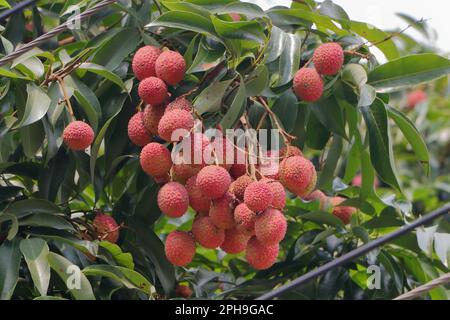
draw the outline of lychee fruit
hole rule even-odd
[[[187,180],[186,184],[186,188],[188,192],[190,205],[196,212],[201,213],[208,214],[210,209],[211,204],[211,200],[205,196],[203,194],[197,184],[197,174]]]
[[[159,191],[157,198],[157,202],[159,207],[164,214],[170,217],[175,218],[179,218],[185,214],[189,206],[189,196],[186,188],[182,185],[176,182],[169,182],[162,187]]]
[[[346,199],[341,197],[334,197],[330,199],[331,204],[333,207],[333,215],[334,215],[340,219],[344,224],[349,224],[351,219],[351,216],[356,212],[356,208],[351,207],[347,206],[338,206],[345,201],[346,201]]]
[[[186,299],[190,298],[193,294],[193,292],[191,288],[189,286],[185,285],[177,285],[176,289],[175,291],[177,295],[181,297]]]
[[[186,70],[186,63],[182,55],[174,51],[168,50],[161,53],[156,61],[155,66],[156,75],[163,80],[168,84],[172,85],[176,85],[183,80]]]
[[[140,163],[142,168],[144,172],[153,177],[161,177],[167,174],[170,170],[172,166],[172,161],[170,152],[166,147],[161,144],[157,143],[148,143],[142,150],[140,156]]]
[[[64,143],[68,146],[69,149],[76,151],[82,151],[86,149],[93,143],[94,139],[94,132],[92,128],[86,123],[81,121],[73,121],[64,129],[63,136]]]
[[[273,200],[274,196],[273,192],[269,185],[265,182],[257,181],[258,182],[253,182],[245,189],[244,196],[244,202],[250,210],[256,212],[261,212],[267,209],[271,204]]]
[[[129,120],[128,127],[128,135],[131,141],[136,145],[142,147],[151,142],[152,141],[151,136],[151,134],[149,133],[144,125],[143,118],[143,112],[138,112]]]
[[[261,215],[257,216],[255,223],[255,234],[258,240],[265,245],[271,245],[276,244],[280,242],[284,239],[287,229],[287,221],[285,217],[279,210],[272,208],[267,208]]]
[[[222,229],[230,229],[235,227],[234,214],[234,202],[235,198],[231,193],[227,192],[225,195],[220,198],[213,200],[211,206],[209,213],[210,218],[216,226]]]
[[[108,215],[101,213],[96,215],[93,221],[93,226],[96,232],[99,239],[108,241],[112,243],[116,243],[119,238],[119,230],[120,228],[114,218]]]
[[[194,126],[194,121],[193,117],[191,113],[185,110],[175,109],[164,114],[159,123],[158,128],[158,133],[161,138],[169,142],[176,142],[181,140],[185,136],[189,133]]]
[[[246,254],[246,259],[249,264],[254,268],[258,270],[262,270],[270,268],[276,261],[279,251],[279,244],[269,245],[265,245],[259,241],[256,237],[252,237],[247,243]]]
[[[299,156],[295,156],[284,159],[281,163],[280,166],[280,181],[283,185],[286,188],[293,193],[301,197],[305,197],[314,190],[317,179],[317,174],[314,166],[311,161],[303,157]]]
[[[224,230],[217,227],[209,216],[202,216],[195,219],[192,226],[192,230],[194,237],[199,244],[206,248],[211,249],[215,249],[219,247],[223,242],[225,238],[225,234]]]
[[[308,195],[303,197],[302,199],[306,201],[319,201],[321,210],[326,210],[328,206],[329,200],[327,196],[321,191],[320,190],[316,190],[314,191]]]
[[[132,64],[132,68],[135,75],[138,80],[142,80],[146,78],[151,77],[156,75],[155,70],[155,63],[157,59],[161,53],[160,49],[156,47],[147,45],[141,48],[136,52],[133,58]]]
[[[237,229],[245,231],[247,234],[251,234],[254,232],[254,228],[256,219],[256,213],[249,209],[245,204],[246,203],[241,203],[235,208],[234,213],[234,217]]]
[[[195,241],[189,233],[180,231],[172,231],[167,237],[165,243],[165,250],[166,256],[170,263],[176,266],[184,266],[190,263],[195,255],[195,250],[196,248]]]
[[[299,147],[293,146],[286,146],[286,147],[281,148],[279,153],[280,159],[283,159],[294,156],[303,156],[303,154]]]
[[[225,230],[225,239],[220,248],[224,251],[229,254],[237,254],[242,252],[246,249],[248,241],[250,238],[250,236],[243,232],[235,228]]]
[[[298,70],[294,77],[293,83],[293,87],[294,91],[299,98],[305,101],[309,102],[313,102],[317,101],[321,98],[323,91],[323,81],[322,79],[315,69],[309,68],[302,68]]]
[[[164,114],[166,108],[165,104],[162,104],[158,105],[147,105],[144,110],[143,113],[143,121],[144,125],[148,132],[149,132],[153,135],[157,136],[158,134],[158,127],[160,120]]]
[[[230,186],[231,182],[231,178],[227,170],[219,166],[214,165],[210,165],[203,168],[198,174],[197,179],[197,183],[201,191],[204,195],[210,199],[217,199],[223,196],[228,190]]]
[[[252,178],[246,175],[243,175],[238,178],[233,182],[232,183],[230,187],[230,191],[233,193],[236,198],[242,201],[244,200],[244,194],[247,187],[253,182]]]
[[[190,112],[191,112],[193,108],[192,104],[189,100],[184,97],[179,97],[174,100],[167,105],[166,112],[167,112],[178,109],[180,110],[184,110]]]
[[[230,172],[231,176],[236,179],[242,176],[246,175],[247,171],[246,164],[240,164],[236,163],[232,165],[229,172]]]
[[[417,105],[426,100],[427,100],[428,97],[426,93],[422,90],[417,90],[410,92],[407,97],[407,108],[411,110],[414,109]]]
[[[267,183],[269,187],[270,187],[272,191],[274,196],[271,205],[273,207],[280,210],[284,209],[286,205],[286,193],[284,188],[282,184],[276,180],[270,179],[265,178],[260,181]]]
[[[148,77],[143,80],[139,83],[138,90],[139,97],[147,104],[156,105],[160,105],[166,100],[167,96],[167,87],[165,83],[160,79],[156,77]]]
[[[338,73],[342,66],[344,62],[344,52],[341,46],[337,43],[326,43],[319,46],[314,52],[313,56],[313,60],[314,66],[319,74],[326,75],[334,75]]]

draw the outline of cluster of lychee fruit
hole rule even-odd
[[[314,52],[312,60],[314,67],[312,68],[306,66],[298,70],[294,77],[293,84],[293,88],[298,98],[299,98],[307,102],[314,102],[319,100],[322,96],[324,88],[324,82],[322,76],[332,76],[337,74],[343,66],[344,60],[344,52],[342,48],[338,43],[333,42],[331,43],[326,43],[319,46]]]

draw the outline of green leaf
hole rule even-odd
[[[299,216],[301,219],[306,220],[312,221],[317,223],[343,228],[345,227],[343,223],[340,219],[336,217],[332,214],[327,212],[317,211],[315,212],[311,212],[303,214]]]
[[[19,270],[21,259],[21,255],[19,249],[20,239],[16,238],[12,241],[5,241],[0,247],[0,300],[9,300],[12,296],[18,281],[19,274]]]
[[[246,91],[246,87],[242,77],[240,77],[241,81],[239,87],[231,105],[221,121],[221,124],[224,130],[232,128],[239,119],[243,113],[245,108],[246,96],[247,98]]]
[[[222,81],[223,82],[218,81],[212,84],[201,92],[196,98],[194,102],[194,105],[199,114],[202,114],[206,112],[214,112],[220,110],[222,100],[226,90],[230,85],[233,79]]]
[[[269,82],[269,72],[266,66],[264,65],[259,65],[248,77],[246,80],[246,86],[247,96],[251,97],[252,96],[256,96],[258,95],[268,86]]]
[[[20,250],[24,257],[36,288],[42,296],[46,296],[49,285],[50,279],[50,266],[48,262],[48,258],[49,250],[47,243],[43,240],[38,238],[32,238],[30,239],[25,239],[20,242]]]
[[[344,138],[348,137],[347,136],[345,130],[345,125],[341,109],[335,98],[333,96],[329,98],[321,100],[310,105],[312,111],[320,122],[322,123],[322,125],[336,134]]]
[[[59,230],[63,230],[74,231],[72,224],[62,217],[52,214],[39,213],[41,214],[34,214],[26,218],[22,219],[19,223],[20,226],[46,227],[55,229]]]
[[[0,0],[0,6],[8,8],[12,8],[11,7],[7,1],[5,0]]]
[[[48,257],[48,261],[51,267],[59,276],[67,287],[68,288],[64,288],[68,290],[76,300],[95,300],[93,290],[89,281],[83,273],[70,261],[64,257],[53,252],[49,252]]]
[[[297,119],[298,109],[298,101],[294,93],[290,89],[278,97],[275,101],[272,106],[272,110],[280,120],[285,130],[289,133],[293,131],[295,127]]]
[[[224,38],[229,39],[235,39],[257,41],[255,42],[263,43],[265,38],[264,30],[260,22],[254,21],[245,21],[231,22],[222,20],[214,16],[211,16],[211,20],[216,31],[218,35]]]
[[[377,89],[388,90],[398,89],[402,87],[415,85],[439,78],[450,73],[450,60],[438,55],[430,53],[422,54],[406,56],[386,63],[377,67],[369,73],[369,78],[368,83]]]
[[[276,82],[276,86],[281,86],[286,84],[293,79],[294,76],[298,69],[300,62],[300,52],[301,42],[299,37],[293,34],[284,33],[284,37],[283,49],[279,59],[278,78]]]
[[[127,93],[127,89],[124,83],[121,78],[114,73],[110,71],[104,67],[96,64],[90,63],[83,63],[77,68],[80,70],[86,70],[90,72],[94,73],[105,78],[119,86],[122,89]]]
[[[12,203],[5,211],[14,215],[20,218],[33,214],[41,213],[50,214],[57,214],[63,212],[58,206],[51,202],[45,200],[37,199],[28,199]]]
[[[325,186],[331,183],[333,179],[336,175],[335,174],[340,157],[342,153],[343,147],[343,142],[341,137],[335,136],[331,145],[329,152],[327,153],[327,157],[324,165],[321,171],[317,184],[317,189],[324,189]]]
[[[108,251],[112,255],[114,259],[119,265],[133,270],[135,266],[134,265],[133,258],[131,254],[129,253],[124,253],[121,248],[117,245],[109,242],[107,241],[102,241],[99,243],[99,247],[100,246]]]
[[[246,16],[247,20],[251,20],[256,18],[260,18],[267,17],[267,15],[258,5],[251,3],[237,2],[233,2],[225,6],[221,6],[210,10],[214,13],[219,14],[223,14],[234,13]]]
[[[1,76],[14,79],[31,80],[30,78],[23,76],[11,71],[4,68],[0,68],[0,76]]]
[[[27,92],[28,96],[25,108],[21,119],[19,123],[15,128],[19,128],[27,126],[38,121],[44,117],[47,112],[49,107],[51,103],[51,99],[49,97],[42,89],[37,86],[33,84],[27,84]]]

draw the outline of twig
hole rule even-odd
[[[64,79],[59,77],[57,78],[58,84],[59,84],[64,96],[64,99],[72,121],[75,121],[75,118],[72,106],[66,90],[64,83]]]

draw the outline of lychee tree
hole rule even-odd
[[[294,1],[291,7],[275,7],[265,12],[254,4],[228,0],[152,1],[120,1],[0,68],[0,299],[136,299],[186,297],[217,298],[254,298],[412,220],[410,199],[397,172],[393,143],[407,144],[419,175],[428,176],[430,158],[426,144],[412,121],[391,100],[395,92],[441,78],[450,72],[450,60],[433,53],[408,54],[398,46],[398,38],[405,40],[402,30],[388,33],[366,23],[351,20],[344,10],[332,2]],[[344,268],[335,268],[315,282],[288,293],[284,297],[304,299],[369,299],[392,298],[449,270],[445,262],[423,256],[414,235],[408,235]],[[217,162],[191,166],[173,165],[170,152],[182,138],[173,136],[175,129],[193,129],[195,119],[205,128],[277,129],[283,145],[274,159],[283,161],[272,175],[261,174],[261,165],[230,166]],[[10,17],[1,30],[2,55],[6,55],[66,20],[75,3],[82,12],[95,5],[97,1],[42,1],[35,7]],[[373,264],[381,269],[380,289],[369,290],[367,268]],[[448,299],[448,292],[443,287],[430,292],[432,299]],[[81,289],[64,286],[74,274],[80,276]],[[375,47],[382,53],[383,64],[371,53]],[[199,153],[205,148],[201,130],[200,141]],[[360,174],[359,186],[350,184]],[[393,138],[391,128],[403,135]],[[378,178],[383,188],[373,188]],[[231,142],[232,154],[239,151]],[[411,20],[416,27],[422,24]]]

